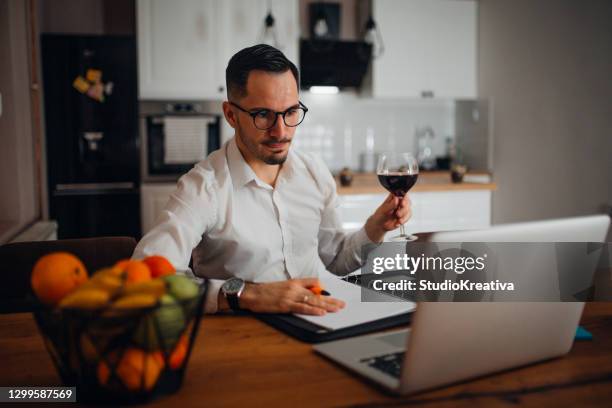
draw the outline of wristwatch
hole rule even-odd
[[[237,311],[241,310],[239,303],[239,299],[241,295],[245,288],[246,284],[244,280],[239,278],[234,277],[229,279],[221,286],[221,290],[227,301],[232,310]]]

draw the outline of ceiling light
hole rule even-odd
[[[372,45],[372,58],[377,58],[381,56],[384,52],[384,45],[381,33],[376,23],[370,14],[366,23],[363,37],[364,41]]]
[[[335,94],[339,93],[339,88],[336,86],[311,86],[309,89],[310,93],[315,94]]]
[[[281,48],[277,37],[275,24],[275,20],[272,14],[271,8],[269,8],[268,13],[264,20],[264,26],[259,37],[259,42],[270,45],[278,49]]]

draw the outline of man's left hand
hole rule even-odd
[[[365,231],[371,241],[376,242],[382,242],[386,233],[397,228],[401,225],[406,223],[410,218],[412,214],[411,207],[411,202],[407,194],[402,198],[390,194],[385,200],[368,219],[365,225]]]

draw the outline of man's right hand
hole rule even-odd
[[[320,281],[316,278],[305,278],[303,279],[292,279],[284,281],[254,284],[248,282],[239,300],[239,303],[241,308],[260,313],[296,313],[314,315],[323,315],[329,312],[335,312],[343,308],[346,304],[341,300],[327,296],[315,295],[308,288],[320,286]]]

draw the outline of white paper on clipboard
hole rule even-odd
[[[361,302],[361,286],[346,282],[335,276],[328,273],[319,277],[320,282],[324,289],[329,292],[332,297],[343,300],[346,304],[344,308],[337,312],[333,313],[328,313],[323,316],[318,316],[295,314],[295,316],[303,319],[329,330],[336,330],[371,322],[388,317],[395,316],[414,311],[417,303],[402,300],[380,292],[381,297],[387,298],[388,301],[374,302]]]
[[[189,117],[167,116],[164,119],[164,164],[187,164],[199,162],[207,156],[208,138],[208,124],[215,122],[214,118],[198,117]]]

